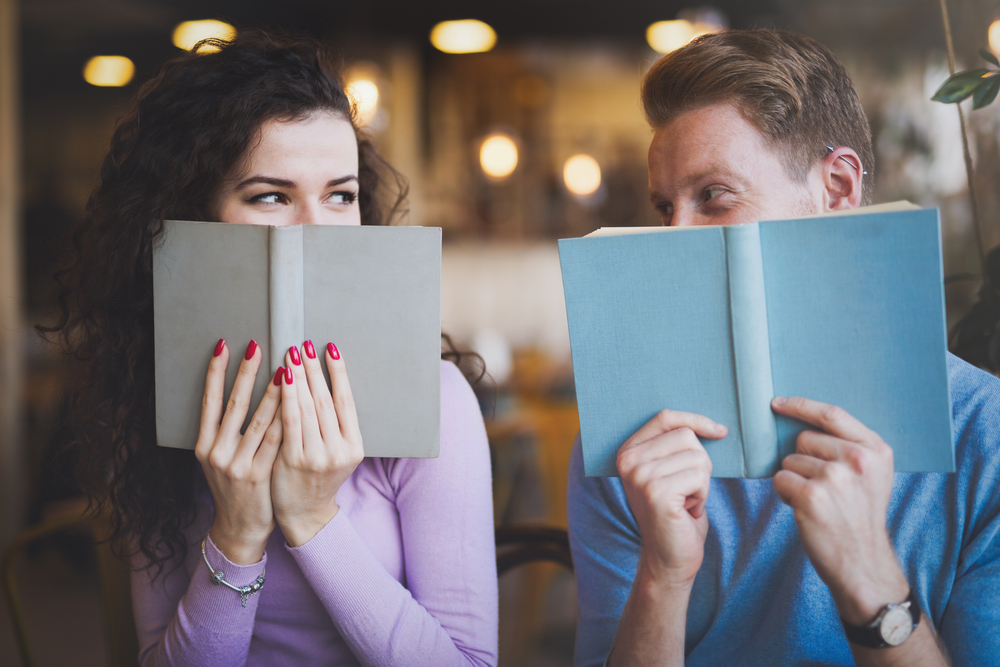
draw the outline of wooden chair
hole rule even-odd
[[[497,571],[499,577],[512,568],[531,562],[545,561],[557,563],[573,572],[573,566],[567,530],[560,528],[532,525],[502,525],[496,528],[495,535],[497,550]]]
[[[102,615],[110,667],[135,667],[138,663],[138,642],[135,630],[130,593],[130,578],[128,565],[114,555],[106,539],[110,529],[106,519],[74,512],[48,519],[21,531],[4,551],[0,563],[4,597],[10,613],[20,654],[24,667],[35,667],[36,663],[29,643],[22,602],[15,571],[15,563],[27,547],[44,538],[61,534],[88,534],[92,540],[98,571]]]

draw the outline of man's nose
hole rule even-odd
[[[680,227],[695,226],[699,224],[699,217],[696,212],[687,207],[677,206],[671,217],[671,226]]]

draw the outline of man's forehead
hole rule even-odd
[[[732,104],[718,104],[685,112],[654,132],[648,154],[651,188],[655,187],[657,178],[667,178],[679,186],[716,172],[742,172],[752,168],[763,152],[774,158],[774,153],[760,132],[744,118],[741,112]]]

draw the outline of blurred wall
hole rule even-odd
[[[485,330],[499,334],[514,348],[529,348],[542,350],[558,361],[567,361],[570,355],[568,330],[557,245],[550,241],[529,242],[465,241],[445,244],[442,254],[442,330],[458,341],[469,342]]]
[[[17,0],[0,0],[0,545],[5,544],[20,523],[23,494],[22,484],[20,411],[22,379],[22,325],[21,306],[22,298],[19,254],[20,204],[19,57],[19,16]]]

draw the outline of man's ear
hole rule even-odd
[[[856,152],[847,147],[837,147],[827,155],[821,163],[821,168],[824,186],[824,211],[850,209],[860,207],[862,198],[862,180],[865,168]]]

